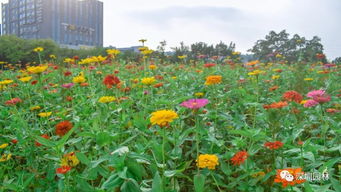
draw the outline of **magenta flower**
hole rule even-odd
[[[73,87],[74,85],[74,83],[67,83],[62,85],[63,88],[67,88],[68,89]]]
[[[308,100],[307,100],[304,105],[304,107],[307,107],[305,108],[310,107],[311,107],[315,106],[319,104],[318,102],[312,99]]]
[[[202,107],[203,107],[209,103],[208,99],[190,99],[188,100],[183,102],[179,105],[190,109],[198,109]]]
[[[321,103],[325,103],[330,101],[331,99],[331,97],[325,93],[325,90],[315,90],[310,92],[307,94],[307,98],[308,97],[312,98],[315,102]]]
[[[307,98],[308,97],[312,98],[322,96],[325,94],[325,90],[313,90],[315,91],[311,91],[307,94]]]

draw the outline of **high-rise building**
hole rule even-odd
[[[51,39],[53,40],[62,46],[72,48],[103,46],[103,2],[96,0],[9,0],[9,2],[2,5],[2,31],[3,35],[8,34],[13,34],[19,37],[27,39]]]

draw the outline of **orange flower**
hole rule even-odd
[[[302,170],[302,168],[287,168],[285,169],[278,169],[277,172],[274,182],[277,183],[282,183],[282,187],[287,187],[288,185],[293,186],[297,184],[300,184],[305,182],[306,180],[302,178],[302,177],[304,173]]]
[[[73,128],[73,124],[69,121],[65,120],[67,121],[64,121],[59,123],[55,126],[56,130],[56,134],[59,136],[63,136]]]
[[[105,84],[107,88],[110,88],[114,85],[116,85],[120,83],[120,82],[119,78],[113,75],[108,75],[104,78],[103,82],[104,86]]]
[[[269,91],[274,91],[278,89],[280,87],[276,85],[271,87],[270,86]]]
[[[218,75],[214,75],[216,76],[210,76],[206,77],[206,80],[205,85],[209,85],[218,84],[222,82],[222,76]]]
[[[288,103],[286,101],[284,102],[280,101],[280,102],[275,103],[277,102],[267,105],[263,105],[263,108],[266,109],[275,109],[282,108],[288,105]]]
[[[158,83],[153,86],[156,88],[158,88],[163,86],[163,83]]]
[[[248,155],[249,154],[245,151],[239,151],[241,152],[237,152],[231,159],[231,160],[234,166],[235,165],[240,165],[247,159]]]
[[[263,145],[266,147],[271,150],[275,150],[281,148],[283,145],[283,143],[279,141],[274,141],[276,142],[267,142]]]

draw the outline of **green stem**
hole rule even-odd
[[[210,173],[219,191],[219,192],[223,192],[222,191],[220,188],[216,179],[212,173],[211,171]]]

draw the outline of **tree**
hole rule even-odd
[[[286,32],[286,30],[282,30],[281,32],[277,33],[275,31],[271,31],[268,35],[265,36],[265,39],[259,40],[256,42],[252,49],[248,50],[253,53],[255,57],[262,61],[267,62],[272,62],[282,60],[286,60],[290,62],[297,62],[300,56],[302,61],[311,62],[317,61],[318,59],[315,54],[323,54],[323,46],[319,37],[315,36],[310,40],[308,40],[304,37],[295,34],[291,39],[289,33]],[[325,58],[321,60],[325,63]]]

